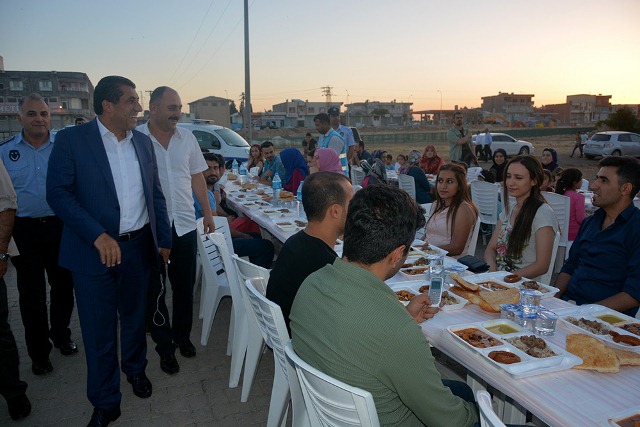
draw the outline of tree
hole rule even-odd
[[[244,113],[245,99],[245,94],[243,91],[240,95],[240,104],[239,111],[242,115]]]
[[[614,130],[634,132],[640,127],[639,125],[638,119],[630,108],[624,107],[609,116],[605,123],[609,128]]]
[[[234,114],[238,112],[238,110],[235,104],[235,101],[231,100],[230,106],[229,107],[230,111],[230,115]]]

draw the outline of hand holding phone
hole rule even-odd
[[[431,279],[428,295],[431,302],[431,307],[439,307],[442,297],[443,285],[443,278],[439,277],[435,277]]]

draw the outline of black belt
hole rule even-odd
[[[127,242],[138,236],[149,228],[149,224],[147,224],[141,228],[137,230],[132,231],[120,234],[118,237],[118,242],[122,243],[123,242]]]
[[[53,215],[54,216],[36,217],[16,217],[16,220],[20,221],[31,222],[38,222],[42,223],[51,222],[57,220],[57,216]]]

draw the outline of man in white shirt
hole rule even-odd
[[[356,144],[353,133],[350,127],[340,124],[340,108],[335,106],[328,109],[328,113],[330,120],[331,127],[336,130],[346,144],[347,146],[347,159],[349,162],[353,158]]]
[[[175,343],[184,357],[195,357],[196,351],[190,340],[193,315],[193,287],[195,280],[197,241],[196,222],[194,218],[192,192],[205,207],[204,218],[204,228],[207,233],[215,231],[211,210],[208,205],[207,186],[202,173],[207,167],[196,139],[189,130],[177,127],[181,114],[182,103],[179,95],[175,90],[162,85],[152,92],[149,105],[151,119],[145,124],[138,126],[137,130],[149,136],[152,142],[157,161],[161,186],[167,202],[167,210],[172,229],[172,250],[167,269],[172,288],[173,300],[173,326],[169,322],[168,311],[165,304],[165,290],[162,283],[166,278],[165,267],[161,266],[161,277],[153,273],[149,289],[147,305],[147,325],[156,344],[156,350],[161,358],[161,368],[165,373],[174,374],[179,371],[179,365],[175,357]]]

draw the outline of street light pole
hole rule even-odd
[[[442,91],[440,90],[438,90],[436,91],[440,93],[440,108],[439,121],[439,125],[443,124],[442,123],[442,107]]]

